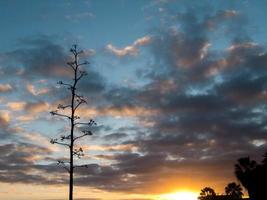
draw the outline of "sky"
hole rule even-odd
[[[83,159],[74,161],[79,164],[88,164],[88,168],[82,168],[75,171],[75,200],[148,200],[163,199],[164,195],[181,191],[199,192],[203,188],[207,186],[214,188],[216,192],[222,193],[227,183],[237,181],[234,175],[234,165],[239,157],[250,156],[256,160],[267,151],[267,138],[266,104],[267,96],[267,28],[266,19],[267,1],[263,0],[252,1],[246,0],[189,1],[185,0],[74,0],[45,1],[37,0],[0,0],[0,152],[0,199],[6,200],[40,200],[66,200],[68,190],[67,186],[68,178],[66,172],[56,164],[58,159],[66,159],[68,155],[66,149],[49,142],[51,138],[58,137],[70,130],[67,122],[48,113],[57,108],[57,104],[70,101],[69,91],[57,85],[58,80],[72,81],[66,63],[72,59],[69,49],[75,44],[84,52],[81,56],[80,60],[88,60],[90,64],[83,68],[89,73],[79,84],[78,90],[89,102],[80,110],[79,114],[83,120],[94,119],[98,124],[92,128],[93,135],[79,142],[87,154]]]

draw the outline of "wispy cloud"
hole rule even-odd
[[[112,45],[113,44],[109,44],[106,46],[106,50],[111,53],[115,55],[116,56],[120,57],[129,56],[134,56],[138,55],[139,51],[139,48],[142,46],[148,45],[151,41],[151,37],[149,36],[145,36],[143,37],[138,39],[133,42],[134,43],[130,45],[122,48],[118,48]]]

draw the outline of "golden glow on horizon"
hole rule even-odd
[[[188,191],[178,191],[178,192],[167,194],[160,195],[159,200],[197,200],[198,194],[199,193]]]

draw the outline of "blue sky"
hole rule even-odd
[[[63,199],[66,180],[64,171],[57,168],[55,162],[56,158],[68,156],[63,148],[50,144],[49,139],[69,130],[65,121],[50,116],[49,111],[55,109],[59,103],[68,101],[68,94],[55,83],[60,80],[68,81],[71,77],[65,63],[71,59],[69,50],[75,43],[85,52],[81,58],[90,61],[90,65],[85,68],[89,75],[82,81],[79,88],[88,100],[88,106],[83,107],[80,115],[86,120],[94,118],[99,125],[93,128],[94,135],[81,143],[88,155],[84,161],[91,164],[88,170],[77,171],[78,198],[85,198],[89,195],[95,194],[94,198],[101,199],[124,199],[129,195],[134,199],[154,199],[150,195],[158,195],[184,189],[198,191],[203,187],[209,185],[221,193],[227,183],[236,179],[233,174],[235,161],[240,157],[249,155],[257,158],[266,151],[267,143],[266,129],[267,67],[266,39],[267,31],[266,16],[267,4],[265,0],[252,1],[244,0],[193,1],[179,0],[109,0],[67,1],[1,0],[0,5],[0,114],[1,136],[0,149],[4,152],[0,157],[0,183],[5,191],[0,196],[4,200],[17,199],[11,195],[14,189],[8,184],[13,183],[20,189],[14,190],[22,194],[22,198],[40,200],[45,193],[50,192],[48,199]],[[43,185],[48,188],[32,195],[23,193],[23,188],[31,186],[31,192]],[[54,191],[55,186],[61,189],[59,194]]]

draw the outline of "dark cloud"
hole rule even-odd
[[[116,141],[124,138],[128,136],[126,133],[110,133],[112,134],[105,135],[104,138],[105,140],[109,140],[114,141],[115,140]]]
[[[105,88],[105,81],[103,77],[98,73],[90,69],[90,67],[88,67],[87,72],[88,70],[88,75],[82,80],[80,84],[80,88],[79,88],[82,93],[88,96],[90,96],[90,99],[97,94],[99,95],[99,93],[103,92],[103,91]]]
[[[46,156],[52,153],[49,149],[37,145],[26,143],[19,143],[17,144],[5,144],[0,146],[0,149],[2,153],[0,157],[1,168],[0,179],[1,182],[14,183],[22,183],[45,184],[53,184],[60,183],[60,180],[54,180],[48,178],[44,171],[40,171],[41,167],[38,167],[37,161],[42,160],[42,157]],[[55,172],[56,166],[50,168],[49,172]]]
[[[70,69],[65,67],[65,63],[70,59],[68,55],[65,51],[63,47],[51,41],[46,38],[41,37],[34,39],[26,39],[21,42],[23,46],[11,52],[6,53],[7,57],[16,61],[22,68],[21,75],[25,77],[38,78],[35,76],[41,76],[47,78],[57,76],[65,76],[70,74]]]
[[[213,158],[212,152],[220,153],[235,152],[240,155],[244,153],[257,152],[257,147],[252,145],[252,141],[258,138],[266,141],[265,131],[266,123],[263,116],[259,112],[255,113],[255,109],[259,108],[263,109],[266,90],[265,79],[266,70],[262,70],[266,64],[262,62],[264,54],[263,51],[264,48],[250,43],[233,43],[227,53],[221,52],[220,56],[210,57],[213,53],[209,51],[203,53],[203,45],[195,41],[204,41],[209,44],[209,36],[201,24],[203,24],[192,12],[187,15],[181,15],[179,19],[183,21],[185,27],[180,30],[175,31],[171,29],[160,32],[155,37],[156,45],[152,47],[152,52],[155,56],[155,62],[164,69],[158,74],[151,74],[151,83],[139,94],[139,99],[147,108],[148,106],[158,110],[159,115],[154,117],[140,118],[154,124],[151,128],[152,132],[149,137],[135,143],[142,147],[145,152],[153,153],[157,152],[180,156],[186,159],[210,156]],[[221,61],[224,60],[223,64],[216,74],[208,75],[207,71],[215,68],[214,63]],[[218,23],[222,20],[217,21],[218,16],[225,17],[230,13],[226,12],[213,17]],[[173,84],[166,85],[167,80]],[[217,78],[221,78],[221,81],[216,81]],[[253,63],[249,60],[253,58]],[[193,36],[189,33],[193,32]]]

